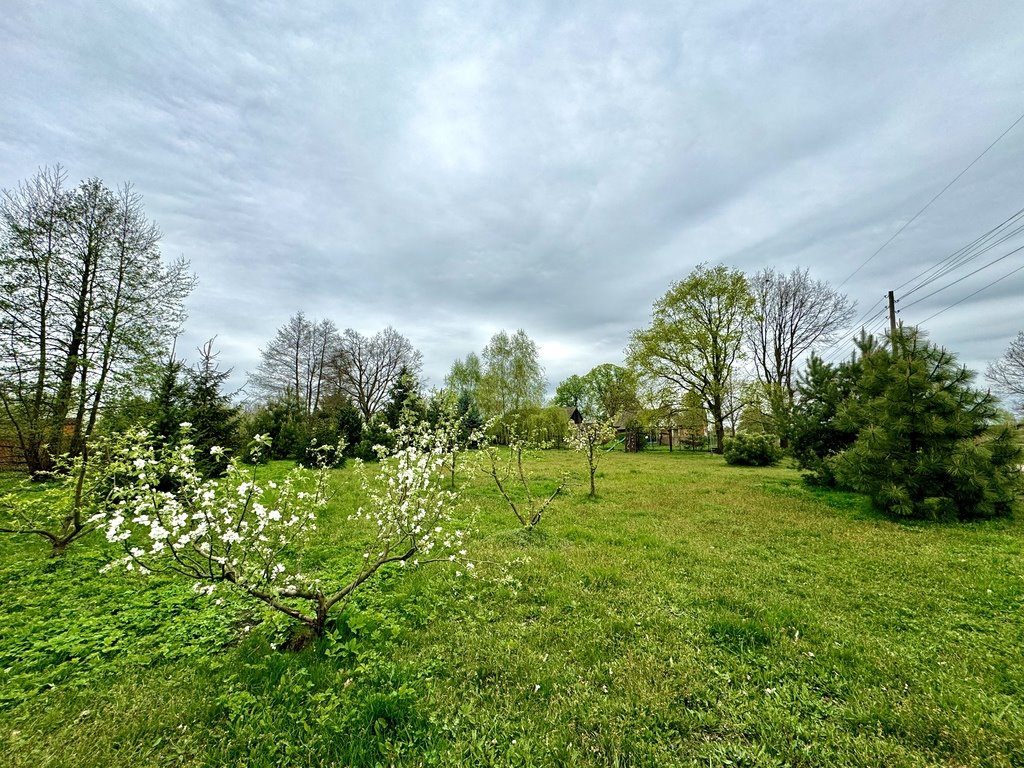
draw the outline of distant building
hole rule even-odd
[[[578,426],[583,422],[583,418],[577,407],[573,406],[563,407],[563,410],[566,414],[567,420],[571,421]]]

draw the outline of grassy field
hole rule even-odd
[[[855,494],[811,492],[793,469],[737,469],[710,455],[659,452],[606,455],[598,473],[598,500],[586,499],[585,461],[571,452],[545,452],[531,465],[543,487],[568,470],[575,482],[534,532],[519,531],[483,475],[472,481],[464,497],[467,511],[478,508],[471,554],[481,561],[474,579],[440,567],[390,573],[367,588],[320,643],[299,653],[274,650],[286,635],[285,623],[226,593],[215,602],[171,581],[98,573],[107,556],[101,538],[88,540],[59,561],[47,560],[42,542],[0,538],[0,764],[15,766],[509,765],[638,766],[1024,766],[1024,525],[1019,519],[965,525],[905,524],[880,518]],[[322,526],[329,534],[304,565],[326,576],[360,551],[346,517],[357,502],[352,471],[341,470],[335,479],[339,495]]]

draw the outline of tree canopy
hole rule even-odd
[[[743,273],[720,265],[710,268],[702,264],[695,268],[686,279],[675,283],[654,305],[651,326],[633,333],[627,352],[629,363],[643,375],[674,387],[681,393],[690,390],[699,393],[713,420],[716,437],[715,451],[721,453],[725,432],[725,419],[735,407],[729,401],[731,381],[737,361],[743,357],[743,340],[744,330],[754,310],[754,301]]]
[[[96,177],[69,189],[65,171],[58,166],[40,170],[32,179],[0,195],[0,404],[4,418],[15,433],[26,462],[33,472],[49,469],[58,454],[80,452],[110,397],[133,389],[156,373],[184,318],[183,302],[196,283],[184,259],[164,264],[159,249],[160,231],[145,215],[141,197],[128,183],[112,191]]]
[[[500,416],[529,407],[540,407],[543,401],[546,383],[536,344],[521,328],[511,335],[503,330],[493,335],[481,353],[482,373],[477,393],[478,405],[487,416]]]

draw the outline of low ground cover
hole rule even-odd
[[[317,645],[296,653],[277,648],[288,639],[286,623],[225,593],[213,601],[172,580],[100,572],[108,547],[98,535],[51,561],[39,541],[0,538],[0,762],[14,766],[259,765],[713,765],[1014,766],[1024,762],[1024,524],[1014,519],[971,524],[899,523],[875,514],[860,495],[810,491],[792,468],[727,467],[722,458],[684,452],[611,453],[599,465],[596,500],[590,499],[586,467],[576,453],[552,450],[531,464],[540,493],[568,471],[575,480],[534,530],[521,530],[487,476],[479,474],[463,494],[467,509],[479,508],[470,553],[478,562],[475,579],[450,569],[396,570],[365,589]],[[303,565],[327,575],[363,550],[349,518],[359,501],[351,468],[334,473],[337,494],[320,527],[328,532]]]

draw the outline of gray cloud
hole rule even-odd
[[[62,162],[74,176],[133,181],[164,233],[164,252],[189,258],[202,283],[190,301],[187,348],[216,333],[224,362],[241,374],[258,360],[258,348],[296,310],[368,332],[393,324],[422,349],[430,382],[439,385],[453,358],[481,348],[495,330],[524,328],[540,343],[551,383],[605,361],[619,361],[630,331],[646,323],[652,302],[700,261],[751,270],[803,266],[837,286],[1020,114],[1024,89],[1024,7],[1012,2],[980,2],[947,8],[923,0],[907,3],[589,3],[579,7],[558,3],[310,4],[296,10],[277,3],[113,3],[82,9],[16,1],[0,22],[0,185],[11,187],[42,165]],[[1024,130],[1020,125],[844,287],[865,311],[884,294],[1021,208]],[[1024,282],[1020,273],[928,322],[932,335],[976,368],[997,357],[1024,323],[1014,301]],[[1004,273],[995,267],[904,314],[922,320]]]

